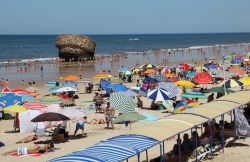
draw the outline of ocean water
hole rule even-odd
[[[180,48],[196,46],[211,46],[219,44],[231,44],[246,43],[250,43],[250,33],[225,33],[221,34],[156,34],[134,35],[89,35],[97,44],[96,49],[96,54],[105,54],[127,52],[132,52],[152,50],[161,49]],[[0,35],[0,59],[2,63],[4,61],[19,60],[37,58],[49,58],[58,57],[58,52],[55,43],[56,35]]]

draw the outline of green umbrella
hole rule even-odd
[[[42,98],[39,100],[43,103],[50,104],[59,104],[64,102],[63,99],[59,98],[61,97],[55,96],[46,96]]]
[[[114,123],[118,123],[128,121],[130,124],[130,130],[131,128],[131,122],[138,121],[138,120],[142,120],[146,119],[146,117],[136,112],[127,112],[129,113],[125,113],[117,117],[114,121]]]
[[[207,95],[206,97],[203,93],[197,92],[187,92],[181,95],[182,97],[191,98],[205,99],[209,97]]]
[[[217,93],[224,93],[224,87],[214,87],[210,89],[203,91],[206,93],[216,92]],[[235,91],[229,90],[231,89],[226,88],[226,92],[228,93],[232,93]]]

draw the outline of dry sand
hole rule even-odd
[[[22,161],[31,162],[35,161],[37,162],[41,162],[73,152],[92,145],[97,143],[102,140],[121,134],[125,133],[129,133],[130,130],[123,125],[116,125],[114,130],[108,130],[103,128],[107,125],[86,125],[85,129],[88,134],[87,138],[74,139],[64,143],[57,144],[55,145],[56,151],[43,155],[39,157],[34,157],[30,156],[28,157],[0,156],[0,162]],[[232,162],[236,161],[241,162],[246,162],[250,161],[250,154],[248,154],[250,141],[250,139],[246,139],[245,141],[238,141],[235,147],[226,148],[224,154],[216,153],[220,155],[214,157],[211,161]],[[21,139],[31,134],[9,133],[4,133],[7,131],[11,131],[13,127],[13,120],[4,120],[0,122],[0,141],[6,144],[5,146],[0,148],[0,153],[2,153],[16,148],[21,146],[25,146],[29,147],[35,144],[32,142],[24,144],[15,144],[16,141]],[[77,105],[82,104],[82,101],[93,98],[93,94],[84,94],[84,85],[80,85],[78,94],[80,98],[77,101]],[[149,159],[159,156],[159,145],[149,149]],[[145,110],[137,110],[140,112],[146,112],[154,115],[160,118],[168,114],[166,114],[159,111]],[[166,142],[165,145],[165,153],[171,150],[175,142],[176,136],[173,139]],[[88,120],[96,118],[104,118],[104,114],[97,114],[93,112],[88,114]],[[137,122],[132,125],[132,129],[150,124],[150,122]],[[41,96],[47,94],[49,87],[41,86],[38,91],[41,95]],[[143,97],[144,105],[146,107],[150,107],[151,100]],[[70,123],[70,134],[73,134],[75,123]],[[141,160],[145,160],[145,153],[141,153]],[[137,161],[137,157],[133,157],[128,161]],[[47,137],[43,137],[37,141],[43,141],[47,139]],[[135,82],[131,84],[126,84],[129,86],[135,86]],[[77,132],[80,133],[81,131]]]

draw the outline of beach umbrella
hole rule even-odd
[[[157,87],[159,89],[163,89],[167,91],[168,93],[169,91],[169,97],[172,98],[178,95],[179,91],[179,87],[173,83],[171,82],[162,82],[164,83],[159,83]]]
[[[186,107],[184,103],[180,102],[175,106],[174,111],[174,113],[181,112],[187,109],[186,108]]]
[[[70,87],[63,87],[61,88],[60,88],[54,91],[56,93],[69,92],[76,92],[77,90],[77,89]]]
[[[28,102],[23,105],[23,106],[28,109],[33,110],[40,110],[48,107],[46,106],[48,105],[38,102]]]
[[[170,70],[166,67],[164,67],[161,71],[161,73],[162,75],[170,72]]]
[[[231,78],[234,76],[236,76],[236,73],[232,72],[225,71],[221,71],[217,73],[216,73],[215,77],[218,78],[224,78],[225,76],[226,79]]]
[[[23,103],[23,100],[21,96],[16,94],[12,92],[7,93],[3,94],[0,98],[0,102],[3,103],[0,105],[4,107],[1,108],[7,107],[13,105],[19,104],[19,105]]]
[[[250,85],[250,77],[245,77],[240,80],[243,84],[247,85]]]
[[[198,84],[207,84],[211,82],[212,82],[212,77],[209,73],[205,72],[201,72],[201,73],[196,74],[194,78],[194,82]]]
[[[127,91],[123,92],[122,93],[126,95],[131,97],[135,97],[139,95],[139,94],[132,90],[133,89],[128,89]]]
[[[187,92],[181,95],[182,97],[191,98],[205,99],[209,97],[200,92]]]
[[[156,69],[159,68],[155,65],[151,64],[144,64],[139,67],[141,69],[148,68],[152,68]]]
[[[63,80],[68,81],[79,81],[80,80],[79,77],[78,77],[74,75],[70,75],[63,78],[65,79]]]
[[[163,89],[156,89],[152,90],[147,93],[147,97],[155,101],[164,101],[170,98],[171,94],[165,90]]]
[[[169,73],[163,75],[167,77],[167,78],[171,78],[175,77],[175,74]]]
[[[28,111],[27,110],[24,106],[17,105],[14,105],[7,107],[3,110],[6,112],[10,112],[17,113]]]
[[[48,104],[58,104],[63,103],[63,99],[57,96],[46,96],[42,98],[39,100],[43,103]]]
[[[194,87],[195,85],[195,84],[189,81],[184,80],[180,80],[180,81],[175,82],[175,84],[180,86],[187,87]]]
[[[129,113],[124,113],[118,116],[114,121],[114,123],[117,123],[129,121],[131,122],[135,121],[142,120],[146,119],[146,117],[142,115],[137,112],[127,112]]]
[[[238,67],[232,67],[229,69],[229,73],[230,72],[237,74],[239,76],[246,74],[244,73],[246,72],[242,69]]]
[[[65,81],[62,85],[63,87],[67,86],[72,87],[76,87],[77,86],[77,82],[73,81]]]
[[[224,81],[219,85],[223,87],[225,86],[227,88],[231,88],[240,87],[244,85],[242,82],[234,79],[231,79]]]
[[[112,106],[117,110],[122,113],[133,112],[134,112],[136,107],[137,107],[134,99],[133,98],[126,95],[122,93],[118,92],[119,93],[111,93],[110,96],[110,102],[111,106]]]
[[[240,64],[242,62],[242,58],[235,58],[233,59],[232,59],[231,63],[234,64]]]
[[[197,72],[198,71],[202,72],[204,70],[208,71],[206,70],[208,70],[207,67],[203,66],[199,67],[197,67],[195,68]]]
[[[53,121],[61,121],[70,120],[70,118],[66,116],[59,113],[49,112],[45,113],[44,113],[40,115],[39,115],[31,120],[31,122],[38,122]]]
[[[59,89],[59,87],[53,87],[48,90],[49,92],[53,92]]]
[[[191,78],[193,79],[195,77],[196,73],[195,71],[189,71],[188,73],[187,71],[186,78],[192,79]]]
[[[133,75],[132,71],[126,70],[126,71],[122,73],[125,75]]]
[[[12,89],[11,92],[19,93],[24,94],[29,94],[32,93],[28,91],[23,89]]]
[[[36,98],[27,94],[18,94],[22,97],[23,101],[33,101],[38,100]]]
[[[93,78],[98,79],[104,79],[108,78],[108,75],[105,73],[100,73],[96,74]]]
[[[143,73],[145,74],[149,74],[156,73],[156,70],[151,68],[149,69],[148,69]]]
[[[205,66],[209,69],[213,69],[217,68],[217,65],[213,64],[209,64]]]
[[[155,75],[155,80],[158,82],[163,82],[168,81],[166,77],[162,75],[157,75],[156,77]]]
[[[203,91],[206,93],[213,93],[211,92],[220,93],[224,93],[225,91],[224,87],[214,87],[210,89]],[[227,88],[226,88],[226,92],[229,93],[235,92],[231,90]]]
[[[66,116],[72,120],[72,119],[74,120],[82,118],[86,116],[87,114],[81,110],[79,109],[74,108],[70,108],[66,107],[67,108],[64,108],[56,112],[58,113]]]
[[[182,68],[183,68],[184,71],[188,71],[189,69],[189,65],[184,63],[182,63],[178,65]]]
[[[147,82],[152,83],[156,82],[155,78],[148,77],[146,78],[141,82],[145,83],[149,83]]]
[[[108,87],[108,89],[111,89],[116,92],[124,92],[128,90],[129,89],[125,86],[121,84],[110,84]]]

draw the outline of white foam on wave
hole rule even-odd
[[[26,59],[16,60],[18,59],[14,60],[8,61],[3,61],[1,62],[0,60],[0,64],[9,64],[22,63],[33,62],[37,61],[41,62],[52,61],[57,60],[60,58],[58,57],[52,57],[50,58],[38,58]]]
[[[141,39],[137,38],[130,38],[129,41],[139,41]]]

